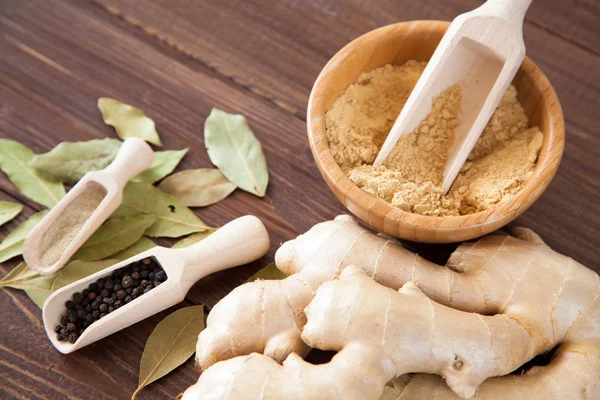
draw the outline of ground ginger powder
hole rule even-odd
[[[542,143],[543,135],[537,127],[529,128],[529,121],[517,97],[517,91],[512,85],[507,91],[448,194],[444,195],[441,186],[448,150],[452,144],[454,128],[460,123],[461,92],[458,86],[450,87],[434,100],[431,112],[412,133],[402,136],[382,167],[371,165],[402,108],[425,67],[425,62],[409,61],[401,66],[387,65],[364,74],[341,95],[326,114],[326,127],[329,144],[335,160],[346,174],[357,186],[403,210],[424,215],[439,216],[465,215],[485,210],[516,194],[532,175]]]

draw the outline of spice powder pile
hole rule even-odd
[[[364,74],[341,95],[326,114],[327,137],[334,158],[346,174],[357,186],[403,210],[424,215],[439,216],[465,215],[485,210],[516,194],[533,173],[544,136],[537,127],[529,128],[529,121],[517,97],[516,89],[511,84],[449,192],[444,196],[441,186],[448,150],[452,144],[454,129],[460,122],[461,93],[459,86],[453,86],[434,99],[431,112],[412,133],[402,136],[382,166],[371,166],[397,117],[425,67],[425,62],[410,61],[400,66],[387,65]]]

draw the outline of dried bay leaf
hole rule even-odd
[[[76,281],[84,278],[111,266],[117,264],[120,260],[112,258],[108,259],[93,261],[88,261],[78,260],[72,261],[57,273],[55,278],[52,283],[51,290],[53,292]]]
[[[216,231],[216,229],[208,231],[195,233],[194,233],[185,238],[180,240],[171,247],[173,248],[182,248],[190,246],[204,239],[209,236]]]
[[[266,161],[261,145],[252,132],[243,116],[239,115],[229,114],[219,109],[213,108],[205,123],[205,144],[212,163],[219,168],[226,178],[242,189],[261,197],[265,195],[268,182],[268,173]]]
[[[29,148],[15,141],[7,139],[0,139],[0,168],[23,194],[38,203],[48,208],[52,208],[65,195],[65,191],[62,183],[47,180],[39,175],[32,167],[28,165],[35,155]]]
[[[245,283],[252,282],[258,280],[279,280],[287,278],[287,275],[285,274],[277,268],[275,262],[272,262],[248,279]]]
[[[51,275],[45,276],[40,275],[31,269],[23,262],[16,267],[0,281],[0,287],[9,287],[22,290],[31,298],[38,307],[42,308],[44,302],[51,293],[67,285],[101,270],[120,261],[112,259],[91,262],[83,261],[75,261],[71,262],[58,272]]]
[[[49,152],[37,155],[28,163],[40,176],[54,181],[75,184],[88,172],[104,169],[114,160],[120,148],[122,141],[115,139],[108,138],[77,142],[62,142]]]
[[[121,260],[125,260],[136,255],[156,246],[156,245],[149,237],[142,236],[137,242],[123,250],[111,256],[111,258]]]
[[[136,216],[111,219],[103,224],[81,247],[74,255],[72,259],[91,261],[103,259],[123,250],[137,242],[143,235],[145,230],[149,228],[156,220],[156,217],[149,215],[140,215]]]
[[[22,246],[25,239],[30,232],[41,220],[49,211],[45,210],[32,215],[29,219],[22,223],[9,234],[0,245],[0,262],[3,262],[11,258],[22,254]]]
[[[22,211],[23,207],[21,204],[5,201],[0,201],[0,226],[12,220]]]
[[[204,305],[197,305],[179,309],[166,317],[159,323],[151,334],[146,343],[140,364],[139,386],[133,394],[132,399],[146,386],[169,373],[189,359],[194,353],[198,335],[204,328]]]
[[[114,127],[119,137],[124,140],[129,137],[137,137],[158,146],[162,146],[162,143],[156,130],[154,121],[148,117],[140,110],[136,108],[112,98],[98,98],[98,107],[102,113],[103,119],[106,124]]]
[[[123,200],[121,206],[113,213],[112,217],[121,217],[141,215],[152,215],[158,219],[144,232],[144,235],[152,237],[179,237],[196,232],[201,232],[213,229],[200,220],[192,211],[177,200],[169,196],[153,185],[146,183],[132,183],[128,183],[123,192]]]
[[[131,181],[136,182],[142,182],[153,183],[162,179],[173,171],[188,151],[188,148],[177,151],[163,151],[154,153],[154,162],[150,168],[134,177]]]
[[[221,201],[234,191],[237,186],[228,180],[218,169],[208,168],[201,168],[203,169],[189,170],[178,172],[164,179],[158,187],[164,192],[179,200],[185,205],[191,207],[199,207],[206,206]]]

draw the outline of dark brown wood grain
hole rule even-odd
[[[271,179],[267,195],[263,200],[239,190],[218,205],[196,210],[199,217],[215,227],[245,213],[260,216],[270,233],[273,244],[267,256],[251,265],[213,275],[194,286],[184,305],[204,303],[209,307],[271,260],[278,245],[315,225],[344,211],[319,176],[309,151],[305,127],[306,103],[314,80],[328,59],[342,46],[364,32],[400,20],[425,19],[448,19],[477,5],[478,0],[419,1],[299,0],[197,1],[175,0],[4,0],[0,4],[0,137],[18,140],[38,152],[48,151],[60,142],[115,136],[113,129],[103,123],[96,105],[97,97],[110,96],[141,108],[156,122],[166,149],[191,149],[179,169],[211,166],[203,144],[203,124],[213,106],[245,115],[266,152]],[[574,6],[560,0],[535,1],[524,25],[529,56],[544,70],[557,90],[565,112],[568,133],[565,155],[556,179],[538,202],[515,223],[533,228],[555,248],[599,272],[600,184],[600,123],[597,117],[600,104],[600,7],[595,0],[578,0]],[[0,293],[0,398],[36,398],[128,399],[137,385],[137,373],[145,339],[167,311],[66,357],[57,353],[43,335],[40,311],[23,292],[4,288]],[[173,398],[198,378],[190,360],[185,366],[141,392],[139,399]],[[4,176],[0,176],[0,198],[27,204],[19,218],[0,228],[0,239],[41,207],[23,196]],[[416,246],[421,253],[442,263],[452,246]],[[15,259],[0,266],[3,275],[18,263]]]

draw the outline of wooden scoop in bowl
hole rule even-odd
[[[123,143],[114,161],[103,170],[89,172],[73,187],[30,233],[23,244],[23,255],[28,266],[39,274],[46,275],[54,273],[63,267],[71,257],[114,211],[121,203],[123,189],[129,179],[151,166],[154,158],[152,148],[142,140],[137,138],[128,138]]]
[[[392,151],[400,137],[415,130],[431,111],[433,100],[445,90],[455,85],[460,85],[462,96],[460,123],[455,129],[453,143],[449,151],[442,184],[444,192],[448,191],[518,70],[525,56],[525,48],[522,31],[524,16],[532,0],[488,0],[485,4],[470,12],[460,15],[453,21],[430,60],[392,128],[375,161],[374,165],[381,165]]]
[[[212,273],[248,263],[261,257],[268,251],[270,244],[269,236],[262,222],[256,216],[244,216],[227,224],[205,239],[191,246],[179,249],[155,247],[62,288],[50,295],[43,305],[42,311],[44,327],[51,342],[61,352],[67,354],[92,343],[176,304],[182,301],[191,287],[199,280]],[[74,343],[59,341],[54,330],[66,312],[65,302],[72,299],[74,293],[81,292],[99,279],[108,277],[116,270],[148,258],[153,258],[167,274],[167,279],[159,286],[143,294],[91,324],[82,333]]]

